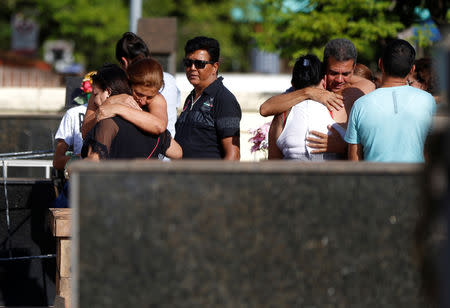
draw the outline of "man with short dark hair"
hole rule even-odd
[[[175,139],[181,146],[183,150],[183,158],[202,158],[236,160],[240,160],[240,131],[241,109],[235,97],[222,83],[222,77],[217,78],[219,66],[220,47],[218,41],[212,38],[200,36],[189,40],[185,46],[185,57],[183,61],[187,78],[194,88],[186,99],[183,109],[176,123],[176,132]]]
[[[407,77],[409,73],[414,71],[415,50],[409,43],[403,40],[397,39],[387,45],[379,62],[379,67],[382,72],[382,83],[381,87],[357,100],[352,107],[345,139],[349,146],[348,154],[350,160],[365,160],[383,162],[424,162],[424,144],[431,125],[436,106],[434,98],[426,92],[407,85]]]
[[[325,47],[324,52],[323,62],[325,66],[327,90],[337,93],[350,85],[353,74],[353,70],[356,64],[357,58],[357,52],[353,43],[347,39],[335,39],[328,42]]]

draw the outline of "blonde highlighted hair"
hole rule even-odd
[[[151,58],[144,58],[130,64],[127,69],[127,72],[130,83],[131,86],[136,85],[140,85],[159,89],[163,88],[164,84],[163,77],[163,72],[162,67],[159,62]]]

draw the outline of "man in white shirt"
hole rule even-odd
[[[83,140],[81,134],[81,128],[84,118],[85,113],[87,108],[87,104],[82,105],[71,108],[66,112],[61,121],[55,137],[57,143],[53,163],[54,168],[60,170],[64,170],[66,164],[72,156],[65,153],[71,149],[74,155],[79,155],[83,144]]]

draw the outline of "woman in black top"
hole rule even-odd
[[[166,156],[173,159],[179,159],[182,155],[181,147],[172,138],[168,130],[159,135],[150,134],[142,130],[130,122],[119,116],[115,116],[101,121],[89,132],[85,139],[82,152],[82,156],[92,160],[111,159],[127,159],[140,158],[147,159],[154,158],[161,159]],[[144,59],[148,65],[143,65],[142,83],[137,86],[137,82],[132,83],[132,88],[136,88],[140,90],[139,94],[145,93],[145,100],[140,99],[135,95],[136,90],[131,90],[128,84],[128,79],[126,74],[121,68],[116,65],[106,65],[99,69],[93,77],[93,100],[98,107],[110,96],[120,94],[133,94],[137,102],[143,110],[148,109],[148,105],[152,103],[152,98],[156,96],[162,84],[162,68],[154,59]]]

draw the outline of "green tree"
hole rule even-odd
[[[75,59],[85,64],[88,70],[94,69],[106,62],[114,62],[114,51],[115,43],[122,33],[128,29],[128,0],[57,0],[8,0],[0,2],[0,37],[1,49],[9,49],[9,44],[11,37],[11,33],[9,24],[12,14],[20,12],[25,12],[40,23],[40,40],[41,44],[50,39],[61,39],[70,40],[75,43]]]
[[[355,45],[359,53],[359,62],[368,63],[376,58],[377,48],[373,48],[378,45],[386,38],[393,37],[404,27],[397,17],[392,15],[390,11],[392,2],[387,0],[316,0],[296,1],[301,4],[299,11],[286,7],[284,0],[257,0],[256,4],[259,8],[262,15],[261,31],[253,34],[260,48],[269,51],[280,51],[283,57],[293,59],[302,54],[312,52],[321,58],[324,46],[329,40],[341,37],[350,39]]]
[[[94,1],[84,0],[38,0],[38,9],[40,13],[41,25],[52,25],[44,28],[42,34],[45,39],[65,39],[72,40],[75,44],[75,55],[77,60],[85,63],[88,69],[94,69],[106,62],[115,62],[114,56],[115,44],[120,35],[128,29],[128,12],[127,1],[119,0],[98,0]]]
[[[88,70],[94,69],[106,62],[115,62],[114,55],[115,44],[120,35],[129,29],[128,19],[130,0],[0,0],[0,48],[9,49],[10,33],[9,23],[12,14],[19,11],[30,10],[41,25],[40,34],[40,40],[41,44],[50,39],[64,39],[73,41],[75,45],[75,56],[76,60],[85,64]],[[237,21],[232,18],[231,11],[241,0],[143,0],[143,17],[153,17],[176,16],[178,21],[178,57],[180,61],[184,54],[183,48],[187,40],[195,36],[202,35],[216,38],[221,44],[221,70],[248,70],[248,52],[250,36],[250,28],[247,23]]]
[[[236,5],[236,0],[217,0],[213,1],[209,0],[144,0],[143,5],[143,17],[173,16],[177,17],[178,31],[177,42],[178,40],[177,56],[180,70],[181,68],[181,58],[184,57],[184,47],[187,40],[199,35],[213,37],[219,41],[221,48],[221,69],[226,71],[235,70],[244,71],[248,69],[248,43],[250,39],[250,28],[248,24],[237,21],[233,19],[231,14],[232,10]]]
[[[142,13],[143,17],[157,17],[172,16],[176,8],[176,4],[174,0],[143,0],[142,5]]]

